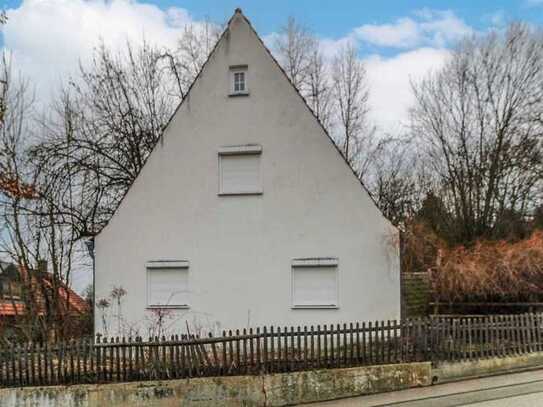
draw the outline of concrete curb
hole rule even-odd
[[[486,377],[490,376],[523,371],[543,366],[543,352],[534,352],[534,353],[496,358],[483,359],[472,361],[466,361],[450,363],[441,363],[437,366],[432,368],[432,384],[444,383],[475,378]]]

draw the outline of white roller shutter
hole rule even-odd
[[[189,302],[188,293],[189,293],[188,278],[188,268],[164,268],[155,267],[147,269],[148,297],[148,306],[163,306],[167,307],[184,306],[188,306]]]
[[[292,285],[293,307],[338,307],[338,290],[337,283],[338,279],[336,266],[314,266],[300,267],[292,266]]]
[[[220,193],[225,194],[239,194],[262,193],[260,166],[260,154],[241,154],[239,155],[219,155],[220,163]]]

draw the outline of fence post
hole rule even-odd
[[[256,357],[257,373],[268,373],[268,363],[269,358],[268,351],[268,333],[265,325],[262,329],[262,356],[261,358],[260,345],[260,328],[256,328]],[[263,359],[263,363],[261,365],[261,359]]]
[[[538,312],[535,316],[536,322],[536,328],[535,326],[536,332],[537,344],[536,348],[539,353],[542,349],[542,347],[541,340],[542,340],[541,336],[541,322],[542,316],[543,314],[539,313]]]

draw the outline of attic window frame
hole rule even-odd
[[[234,66],[230,66],[229,72],[230,76],[229,82],[230,84],[230,89],[229,96],[249,96],[248,77],[248,65],[236,65]],[[243,83],[244,87],[243,90],[236,90],[236,75],[241,73],[243,74]]]

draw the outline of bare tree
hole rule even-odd
[[[318,39],[305,27],[297,22],[294,17],[289,17],[286,24],[281,28],[273,43],[273,49],[278,61],[293,84],[304,98],[324,127],[329,130],[332,113],[332,93],[328,63],[321,52]]]
[[[369,108],[369,88],[367,83],[365,67],[358,57],[356,46],[350,44],[343,47],[334,58],[332,75],[334,91],[334,98],[337,106],[340,128],[339,143],[346,159],[362,176],[368,161],[360,153],[370,151],[364,144],[371,144],[375,129],[369,126],[367,117]]]
[[[312,109],[315,115],[329,132],[333,110],[332,88],[328,66],[318,46],[312,50],[309,59],[309,63],[308,72],[306,80],[306,93],[305,97],[309,105]]]
[[[415,153],[409,140],[393,138],[389,135],[383,135],[377,143],[378,147],[371,156],[371,161],[368,165],[364,178],[365,183],[382,212],[393,224],[402,228],[406,220],[412,217],[417,209],[419,209],[427,184],[424,171],[417,166]]]
[[[312,57],[317,45],[317,41],[310,33],[307,28],[299,24],[294,17],[289,17],[286,24],[280,30],[275,40],[274,47],[280,63],[284,69],[287,75],[295,87],[304,94],[312,62]]]
[[[457,47],[443,69],[430,75],[423,81],[413,86],[416,102],[411,114],[413,135],[420,140],[419,149],[425,153],[426,164],[431,167],[444,203],[453,216],[457,225],[454,240],[468,243],[479,237],[491,237],[501,217],[513,211],[525,216],[537,206],[541,199],[543,172],[542,130],[543,92],[543,37],[541,32],[522,24],[512,24],[504,34],[495,33],[467,39]]]
[[[57,338],[75,333],[66,312],[70,310],[70,291],[64,288],[70,284],[72,272],[90,266],[80,238],[92,235],[108,220],[123,195],[139,173],[189,83],[197,75],[182,66],[201,69],[203,58],[211,48],[211,41],[198,55],[196,42],[191,45],[191,58],[199,59],[179,66],[180,57],[171,52],[157,49],[144,42],[140,48],[127,44],[125,50],[115,53],[100,45],[96,50],[91,65],[81,66],[80,76],[66,85],[48,111],[38,121],[32,113],[27,83],[12,85],[7,58],[3,59],[2,71],[6,73],[6,100],[4,114],[4,125],[0,127],[0,247],[3,256],[17,265],[25,292],[25,310],[19,319],[21,331],[27,339],[42,338],[53,332]],[[44,259],[48,261],[50,273],[37,272]]]
[[[59,211],[69,214],[80,236],[91,235],[108,220],[120,199],[139,173],[180,99],[179,95],[174,91],[176,80],[172,75],[162,51],[145,43],[137,49],[128,43],[124,52],[113,53],[102,44],[96,51],[91,66],[81,67],[81,75],[61,92],[49,113],[41,122],[42,142],[33,149],[36,159],[59,178],[64,177],[64,185],[69,185],[72,191],[59,202]]]
[[[64,214],[58,211],[59,197],[66,194],[66,188],[54,172],[36,162],[31,152],[35,129],[33,117],[33,98],[29,82],[23,79],[13,80],[8,64],[8,59],[4,57],[2,69],[7,73],[6,109],[4,124],[0,129],[0,223],[2,227],[0,235],[0,255],[15,264],[18,272],[24,307],[17,317],[17,328],[29,340],[47,337],[51,332],[60,338],[71,329],[67,326],[73,321],[65,312],[70,309],[69,291],[63,288],[70,284],[71,272],[78,259],[78,249],[71,224]],[[51,273],[46,273],[43,266],[45,258],[51,266]]]
[[[81,65],[80,74],[63,89],[48,115],[42,121],[42,141],[34,150],[34,154],[44,168],[48,168],[59,178],[64,177],[64,185],[70,185],[71,193],[63,195],[62,202],[58,202],[57,210],[70,218],[80,237],[91,235],[109,219],[121,198],[138,175],[176,107],[206,60],[218,37],[218,26],[209,24],[186,27],[176,51],[158,49],[145,42],[137,47],[127,43],[125,49],[114,53],[102,44],[96,49],[91,65]]]
[[[178,41],[176,49],[171,54],[169,50],[162,54],[169,57],[171,63],[170,67],[171,71],[174,76],[180,91],[179,96],[183,97],[203,66],[218,40],[223,30],[221,26],[205,20],[202,24],[191,24],[186,26],[181,37]]]
[[[0,126],[3,122],[3,117],[6,109],[5,102],[6,104],[7,88],[7,73],[5,70],[1,73],[0,80],[0,88],[1,86],[0,93]],[[7,23],[7,16],[4,10],[0,12],[0,26]],[[7,66],[4,62],[3,66],[5,67]],[[5,59],[5,54],[3,56]]]

